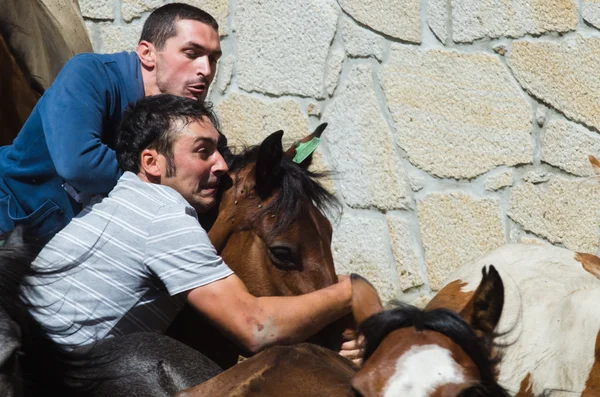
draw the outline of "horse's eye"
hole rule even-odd
[[[297,268],[295,261],[293,249],[285,246],[273,246],[268,248],[268,254],[275,266],[281,270],[296,270]]]

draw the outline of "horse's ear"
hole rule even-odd
[[[362,323],[367,318],[384,310],[382,305],[378,294],[374,287],[364,278],[356,274],[351,274],[352,290],[352,309],[354,318],[357,325]]]
[[[315,138],[320,138],[328,123],[322,123],[317,127],[313,133],[300,140],[296,142],[289,148],[285,151],[285,156],[292,160],[294,159],[297,153],[297,145],[310,142]],[[307,169],[311,165],[313,156],[311,152],[306,158],[302,160],[299,164],[302,168]]]
[[[504,287],[500,276],[494,266],[489,266],[489,273],[484,266],[482,270],[482,279],[478,287],[470,300],[461,312],[460,315],[470,324],[476,335],[482,338],[490,345],[494,336],[494,331],[500,319],[504,302]]]
[[[256,165],[255,171],[256,189],[259,196],[263,198],[270,196],[274,188],[279,185],[281,178],[281,161],[283,158],[282,140],[283,131],[280,130],[268,136],[260,145]]]

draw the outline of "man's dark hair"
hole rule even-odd
[[[117,135],[116,152],[119,165],[123,171],[130,171],[136,173],[140,170],[141,153],[145,148],[153,149],[166,157],[166,176],[170,177],[175,175],[176,170],[173,157],[172,147],[182,127],[199,120],[205,115],[217,130],[219,129],[218,120],[212,109],[212,105],[189,98],[166,94],[145,97],[135,103],[128,106],[124,113]]]
[[[190,5],[179,3],[171,3],[158,8],[151,13],[144,24],[140,39],[140,41],[144,40],[150,42],[160,51],[168,39],[177,35],[176,22],[180,20],[194,20],[208,25],[212,27],[218,32],[218,24],[214,18],[206,12],[200,9]]]

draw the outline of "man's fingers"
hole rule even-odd
[[[356,349],[354,350],[340,350],[339,354],[344,357],[352,360],[360,358],[362,358],[363,352],[361,349]]]
[[[364,348],[364,338],[361,334],[357,339],[348,340],[342,344],[342,349],[355,349]]]
[[[349,340],[351,341],[344,342],[341,347],[342,350],[352,350],[359,349],[363,346],[356,340]]]
[[[362,335],[357,338],[348,340],[342,344],[339,354],[344,357],[350,360],[358,366],[362,366],[362,359],[364,351],[364,338]]]

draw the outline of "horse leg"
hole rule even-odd
[[[150,333],[135,333],[120,337],[112,338],[101,341],[89,348],[81,348],[75,352],[75,357],[80,357],[73,362],[72,371],[68,373],[69,379],[69,386],[77,392],[87,396],[107,396],[114,397],[142,395],[147,396],[172,396],[181,390],[206,381],[220,373],[222,369],[209,359],[193,349],[165,335]]]

